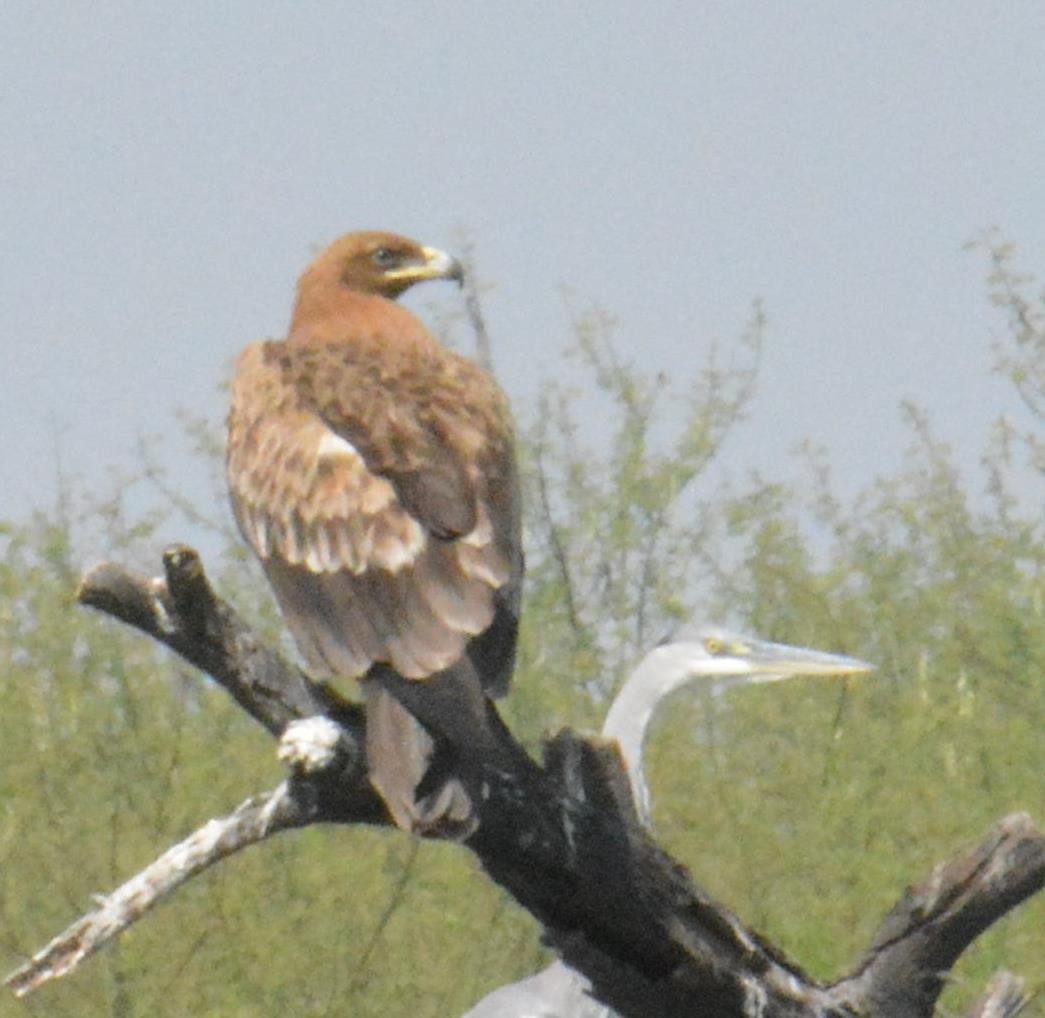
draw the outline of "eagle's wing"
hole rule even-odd
[[[262,561],[294,637],[310,662],[336,676],[363,676],[374,662],[387,662],[400,676],[419,680],[446,669],[469,652],[484,687],[494,695],[504,690],[513,664],[521,571],[518,495],[510,423],[501,393],[486,372],[445,350],[421,363],[398,358],[394,349],[380,358],[321,344],[260,343],[247,347],[238,364],[229,423],[228,472],[233,508],[242,531]]]

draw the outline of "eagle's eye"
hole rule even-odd
[[[372,259],[375,264],[381,268],[389,268],[396,264],[398,260],[398,255],[393,249],[386,247],[379,247],[372,252]]]

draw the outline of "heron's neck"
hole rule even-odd
[[[630,676],[615,698],[605,719],[602,731],[603,736],[617,740],[626,765],[631,773],[640,772],[642,767],[642,751],[647,730],[659,698],[650,696],[650,685],[640,681],[637,671]],[[666,688],[659,695],[666,695],[670,690]]]
[[[693,650],[685,645],[668,644],[651,652],[628,678],[615,698],[605,719],[602,731],[603,736],[617,740],[628,771],[635,803],[642,823],[649,824],[649,795],[643,772],[643,744],[654,711],[664,697],[693,676],[691,665]]]
[[[605,719],[602,734],[618,741],[627,769],[639,818],[646,825],[650,823],[649,794],[643,771],[643,744],[652,715],[665,697],[685,682],[701,676],[711,680],[716,691],[738,684],[761,681],[768,677],[724,670],[722,663],[708,657],[700,644],[678,642],[661,646],[648,654],[626,681],[615,698]]]

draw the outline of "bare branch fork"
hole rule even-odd
[[[479,830],[467,843],[488,873],[541,921],[548,942],[591,982],[594,994],[626,1017],[701,1016],[756,1018],[875,1015],[884,1018],[931,1017],[947,973],[963,950],[994,921],[1045,886],[1045,838],[1024,813],[1004,817],[973,850],[937,867],[923,884],[907,890],[852,973],[830,985],[815,982],[695,885],[687,871],[657,847],[635,817],[627,778],[615,745],[564,731],[546,743],[542,765],[518,750],[482,772],[489,795],[481,805]],[[367,779],[364,751],[365,715],[360,707],[344,702],[263,644],[229,605],[214,595],[195,550],[177,545],[164,553],[164,577],[146,578],[107,562],[84,576],[78,600],[145,632],[212,676],[252,718],[277,737],[294,721],[324,714],[337,728],[320,766],[295,757],[289,778],[268,794],[249,800],[228,816],[212,820],[109,895],[6,979],[6,984],[20,996],[71,970],[187,880],[210,865],[279,831],[319,822],[388,824],[387,815]],[[1027,1002],[1019,979],[1000,973],[971,1013],[982,1018],[1014,1016]]]

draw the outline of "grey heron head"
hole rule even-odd
[[[619,690],[605,718],[602,735],[617,740],[628,770],[640,819],[649,823],[649,792],[643,775],[642,756],[644,738],[653,713],[666,696],[690,680],[707,677],[717,691],[739,685],[774,682],[802,675],[829,677],[864,674],[872,670],[874,666],[852,657],[740,635],[717,627],[707,627],[691,635],[686,634],[649,652]]]
[[[676,642],[691,646],[692,654],[689,664],[689,678],[704,675],[723,679],[728,684],[772,682],[803,675],[829,677],[864,674],[873,670],[873,665],[853,657],[737,634],[718,627],[706,627],[698,631],[692,642],[684,638]]]

